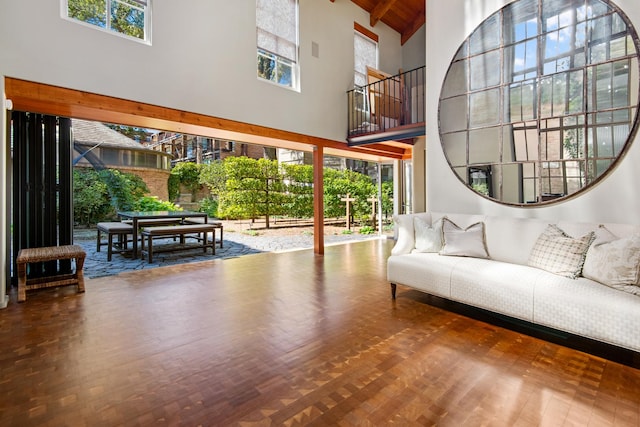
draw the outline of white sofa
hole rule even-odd
[[[410,287],[427,293],[515,318],[640,352],[640,287],[635,283],[614,287],[581,276],[574,279],[529,266],[531,252],[539,238],[549,227],[550,222],[545,220],[448,213],[429,212],[395,216],[396,242],[387,263],[387,277],[391,284],[392,296],[396,298],[396,284]],[[488,258],[444,255],[439,252],[417,252],[415,223],[422,227],[426,223],[433,228],[443,216],[464,230],[472,224],[482,223]],[[608,248],[616,242],[624,240],[640,232],[640,227],[622,224],[591,224],[560,221],[555,224],[572,237],[584,236],[593,231],[595,238],[590,244],[584,259],[597,261],[595,248]],[[604,261],[608,267],[619,261],[621,252],[612,255],[615,262]],[[631,262],[638,262],[640,256],[625,249],[624,253],[634,258]],[[428,231],[443,233],[436,228]],[[451,224],[447,221],[447,227],[451,232]],[[442,244],[446,247],[445,235]],[[424,241],[419,244],[424,250]]]

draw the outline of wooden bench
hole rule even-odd
[[[107,260],[111,262],[114,245],[113,238],[115,236],[119,237],[117,240],[118,250],[121,252],[127,249],[128,235],[133,235],[133,229],[132,225],[124,222],[99,222],[96,227],[97,229],[97,242],[96,251],[100,252],[101,246],[107,245]],[[102,233],[106,234],[108,238],[106,243],[102,243],[101,238]]]
[[[139,228],[155,226],[163,226],[176,225],[181,223],[183,221],[179,218],[153,218],[149,219],[138,219],[137,223]],[[134,222],[131,220],[124,220],[122,222],[127,224],[131,224]]]
[[[223,248],[223,225],[221,222],[217,221],[209,221],[208,224],[215,225],[216,229],[220,231],[220,239],[216,242],[219,243],[219,248]],[[185,218],[184,223],[187,224],[204,224],[204,218],[197,217],[199,218]],[[215,239],[215,232],[214,234],[214,241]]]
[[[26,290],[38,289],[49,287],[77,284],[79,294],[85,291],[84,283],[83,268],[84,262],[86,255],[85,251],[79,245],[64,245],[58,246],[29,248],[21,249],[16,259],[18,274],[18,301],[22,302],[26,300]],[[75,272],[68,274],[61,274],[50,276],[27,279],[27,265],[31,263],[37,263],[50,261],[69,260],[75,259]]]
[[[216,224],[186,224],[170,226],[161,226],[144,228],[141,233],[141,253],[143,257],[146,252],[149,263],[153,262],[153,238],[164,237],[180,237],[180,245],[168,248],[164,248],[164,251],[185,250],[197,248],[202,248],[205,253],[207,248],[211,248],[214,255],[215,253],[215,234]],[[198,245],[186,245],[186,237],[189,235],[195,235],[194,237],[197,241],[203,243]],[[208,238],[208,233],[212,233],[213,237],[211,241]],[[145,249],[145,238],[147,242],[148,249]]]

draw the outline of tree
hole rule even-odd
[[[393,214],[393,193],[394,189],[393,182],[387,181],[382,183],[381,187],[382,197],[382,201],[381,210],[385,218],[388,218],[389,213]]]
[[[264,51],[261,55],[260,52],[257,56],[257,64],[258,76],[264,79],[269,80],[273,80],[273,76],[275,69],[275,60],[267,55]]]
[[[200,170],[199,183],[208,187],[212,195],[217,196],[226,189],[226,175],[224,163],[222,160],[216,160],[210,163],[202,165]]]
[[[299,165],[285,164],[283,167],[288,200],[286,212],[289,216],[297,218],[308,218],[313,217],[314,213],[313,200],[314,195],[313,178],[313,167],[310,165]]]
[[[107,28],[107,16],[110,16],[110,29],[123,34],[140,39],[144,39],[144,11],[139,9],[133,1],[129,0],[125,0],[117,2],[108,2],[105,0],[68,0],[68,16],[75,19],[103,28]],[[106,9],[110,3],[110,10]]]
[[[119,2],[115,3],[112,3],[111,10],[112,20],[111,25],[113,29],[120,33],[141,39],[144,39],[144,13],[138,9],[124,3]]]
[[[128,137],[129,138],[139,142],[143,141],[147,141],[149,134],[147,130],[136,127],[121,125],[117,125],[105,123],[104,124],[108,127]]]
[[[225,190],[220,193],[218,213],[223,216],[255,219],[264,215],[267,229],[270,225],[270,216],[284,214],[287,197],[284,191],[283,177],[277,162],[262,158],[257,160],[246,157],[232,157],[225,159],[224,166],[226,177]]]

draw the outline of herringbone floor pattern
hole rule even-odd
[[[371,241],[328,247],[322,258],[307,250],[276,254],[263,254],[156,269],[87,280],[85,294],[76,294],[73,287],[30,292],[24,305],[13,302],[0,315],[0,424],[4,426],[298,426],[302,425],[369,426],[477,425],[510,426],[565,425],[584,426],[636,426],[640,424],[640,371],[619,364],[429,306],[420,293],[399,286],[397,301],[391,300],[384,267],[391,242]]]

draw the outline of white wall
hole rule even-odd
[[[335,2],[302,0],[300,4],[300,43],[301,89],[299,93],[256,79],[255,0],[157,0],[153,1],[152,46],[131,41],[60,18],[60,1],[21,0],[0,2],[0,76],[8,76],[127,99],[337,140],[344,141],[347,129],[346,92],[353,83],[353,21],[369,28],[369,15],[350,1],[340,0]],[[380,22],[372,31],[379,35],[381,69],[395,73],[403,65],[399,34]],[[319,59],[311,56],[312,41],[319,44]]]
[[[410,39],[406,41],[402,48],[403,66],[403,71],[408,71],[426,65],[425,51],[426,49],[425,43],[426,39],[426,27],[424,24]]]
[[[592,222],[615,222],[640,224],[640,193],[637,189],[640,182],[640,137],[636,137],[626,155],[614,170],[600,183],[575,198],[546,207],[511,207],[502,205],[477,196],[457,179],[449,167],[441,148],[438,130],[438,101],[440,90],[450,62],[460,45],[482,21],[509,2],[505,0],[449,0],[445,2],[428,0],[426,9],[427,105],[427,210],[541,218],[551,220],[572,220]],[[615,4],[621,8],[631,20],[637,31],[640,30],[640,2],[636,0],[616,0]]]

